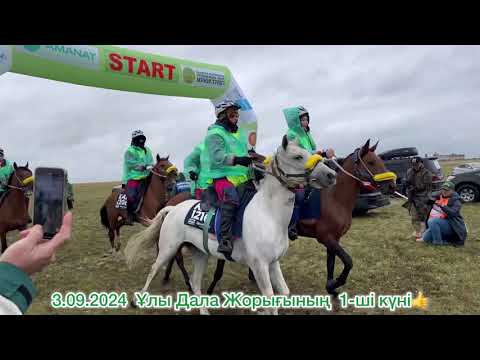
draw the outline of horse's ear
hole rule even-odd
[[[167,161],[169,161],[169,155],[167,155],[166,160]]]
[[[370,149],[371,152],[375,152],[379,142],[378,140],[377,143],[372,147]]]
[[[28,161],[25,166],[27,169],[29,165]]]
[[[282,146],[285,151],[286,151],[288,144],[288,140],[287,135],[284,135],[284,136],[282,140]]]
[[[158,162],[160,161],[160,157],[158,153],[156,156],[157,163]]]
[[[370,148],[370,139],[368,139],[364,146],[362,148],[360,152],[360,157],[363,157],[364,156],[369,152]]]
[[[19,169],[18,168],[18,166],[17,165],[15,161],[13,165],[15,170]]]

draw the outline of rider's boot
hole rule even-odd
[[[229,203],[223,203],[220,209],[221,216],[220,223],[220,240],[219,245],[217,251],[227,256],[231,256],[233,251],[232,234],[232,228],[237,206],[233,204]]]

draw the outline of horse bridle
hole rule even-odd
[[[7,187],[12,189],[21,191],[25,193],[27,192],[27,188],[29,184],[33,181],[33,176],[27,176],[26,178],[22,179],[19,178],[17,172],[17,170],[15,170],[14,173],[14,175],[19,184],[21,184],[21,187],[19,187],[12,185],[8,184]]]
[[[171,172],[176,171],[177,171],[177,169],[175,165],[170,165],[165,171],[166,176],[156,171],[159,170],[154,167],[151,168],[150,171],[152,174],[164,180],[165,179],[167,179]],[[165,185],[165,203],[167,203],[172,197],[169,195],[170,193],[167,188],[167,185]]]
[[[272,171],[265,170],[255,166],[254,168],[259,171],[272,176],[276,178],[282,185],[292,192],[296,192],[298,184],[289,183],[288,178],[305,178],[308,184],[308,178],[312,172],[315,166],[311,169],[307,170],[301,174],[290,174],[283,171],[279,166],[277,158],[277,154],[273,157]]]
[[[338,168],[348,176],[359,182],[362,186],[370,190],[376,190],[381,186],[377,183],[380,181],[375,180],[375,176],[383,175],[388,177],[384,180],[391,179],[394,174],[390,172],[386,172],[374,175],[367,166],[360,155],[360,148],[358,148],[350,155],[353,155],[353,161],[355,165],[354,175],[346,170],[341,166],[333,158],[332,160]],[[359,163],[365,171],[363,172],[358,167]]]

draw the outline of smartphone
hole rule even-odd
[[[62,225],[63,217],[65,213],[66,191],[66,173],[64,169],[58,168],[39,167],[35,169],[34,180],[34,200],[33,221],[34,225],[38,224],[43,226],[44,238],[49,239],[53,238]]]

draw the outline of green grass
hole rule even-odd
[[[465,247],[461,248],[447,247],[434,248],[405,239],[412,231],[407,211],[401,207],[401,201],[393,201],[392,205],[373,211],[362,217],[354,218],[351,229],[341,242],[352,257],[354,265],[347,284],[341,289],[350,295],[367,294],[371,291],[381,294],[405,294],[408,290],[416,293],[421,289],[430,299],[430,307],[427,311],[411,310],[396,311],[395,314],[480,314],[480,271],[478,265],[480,250],[480,235],[477,227],[480,222],[480,204],[465,205],[462,210],[470,231]],[[147,264],[134,271],[129,271],[123,262],[103,255],[109,246],[106,230],[100,224],[99,209],[112,187],[111,183],[74,185],[76,198],[73,238],[57,253],[57,262],[33,277],[39,292],[27,314],[157,314],[174,313],[167,311],[134,309],[96,310],[55,310],[50,305],[50,296],[52,292],[82,291],[86,293],[94,291],[125,291],[130,295],[142,288],[151,264]],[[291,244],[287,254],[281,262],[284,275],[292,294],[325,294],[326,268],[326,249],[314,240],[301,238]],[[217,287],[217,295],[222,291],[241,291],[252,294],[258,294],[256,286],[248,281],[246,268],[238,264],[226,264],[224,277]],[[154,294],[172,294],[185,288],[181,274],[175,265],[171,283],[163,288],[160,275],[153,281],[150,291]],[[340,310],[338,314],[382,314],[391,312],[378,309],[364,310],[350,308]],[[142,229],[140,225],[122,228],[122,249],[130,235]],[[330,314],[324,310],[284,310],[280,314]],[[204,289],[209,285],[216,262],[212,258],[204,282]],[[233,314],[250,314],[244,310],[213,310],[212,313]],[[341,272],[341,262],[337,259],[336,276]],[[18,237],[17,232],[9,235],[10,243]],[[186,259],[187,268],[191,271],[191,261]]]

